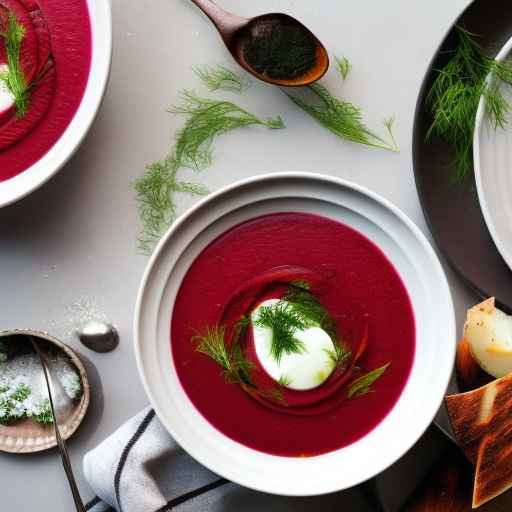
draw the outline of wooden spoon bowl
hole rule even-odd
[[[317,37],[304,25],[296,19],[286,14],[280,13],[270,13],[251,18],[246,18],[235,15],[222,9],[210,0],[192,0],[210,19],[219,32],[227,48],[237,63],[248,72],[260,80],[274,85],[292,87],[306,86],[320,79],[327,72],[329,65],[329,58],[326,49]],[[248,43],[258,36],[263,26],[271,24],[275,25],[279,24],[295,27],[309,36],[315,47],[315,64],[301,75],[291,78],[274,78],[259,72],[245,59],[244,49]]]

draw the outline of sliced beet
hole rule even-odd
[[[19,141],[31,132],[45,115],[52,101],[55,90],[56,75],[55,68],[52,61],[49,61],[37,85],[32,92],[30,100],[30,108],[26,115],[20,119],[13,117],[5,124],[0,127],[0,151],[4,150]]]
[[[25,36],[22,43],[20,59],[22,69],[25,75],[26,80],[30,83],[35,77],[38,69],[38,40],[34,26],[32,22],[32,18],[28,10],[17,0],[0,0],[0,6],[6,10],[14,13],[19,23],[23,25],[25,29]]]

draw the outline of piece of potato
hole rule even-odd
[[[469,343],[466,339],[462,339],[458,344],[456,358],[456,370],[457,380],[461,391],[468,391],[484,385],[494,378],[484,372],[471,353],[471,349]]]
[[[469,344],[471,354],[485,372],[497,378],[505,376],[512,372],[512,317],[506,314],[495,307],[495,298],[490,298],[468,310],[467,318],[464,329],[464,338]]]

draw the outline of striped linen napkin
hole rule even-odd
[[[320,512],[347,510],[351,512],[373,512],[398,510],[395,506],[385,507],[375,502],[375,493],[368,492],[368,486],[360,486],[350,490],[329,495],[306,498],[295,498],[270,495],[250,490],[229,482],[203,467],[181,449],[160,422],[152,409],[148,408],[129,420],[96,448],[86,454],[83,462],[85,476],[96,495],[87,505],[87,510],[94,512],[104,512],[114,510],[118,512],[238,512]],[[400,464],[380,477],[387,489],[392,481],[392,487],[403,491],[407,478],[399,472],[411,476],[417,463],[412,460],[401,469]],[[396,486],[398,477],[400,485]]]

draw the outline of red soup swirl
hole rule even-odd
[[[180,287],[172,314],[171,347],[177,373],[184,390],[198,411],[220,432],[243,445],[270,454],[292,457],[313,456],[340,449],[360,439],[376,427],[394,407],[408,379],[415,352],[415,331],[413,311],[407,292],[396,270],[380,249],[363,235],[344,224],[319,215],[288,212],[259,217],[236,226],[219,237],[203,250],[191,265]]]

